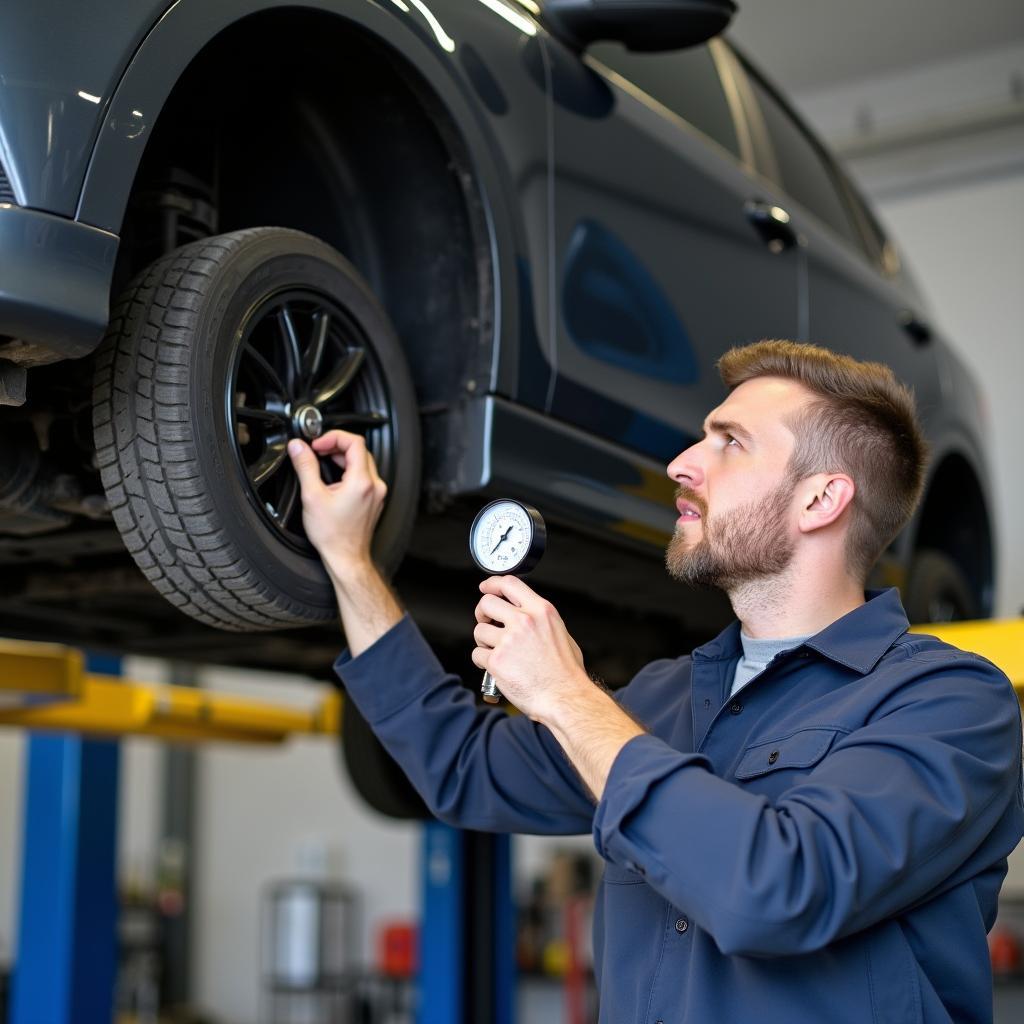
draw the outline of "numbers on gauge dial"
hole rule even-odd
[[[526,557],[532,542],[533,524],[525,508],[513,502],[503,502],[485,511],[477,525],[473,538],[473,549],[477,560],[487,571],[498,573],[511,572]]]

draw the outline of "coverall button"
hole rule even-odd
[[[768,759],[768,764],[774,764],[778,759],[780,751],[774,750],[769,754]]]
[[[743,705],[740,701],[734,701],[729,708],[730,714],[737,715],[741,713]]]
[[[680,934],[685,933],[688,929],[688,922],[685,917],[681,917],[675,921],[675,930]]]

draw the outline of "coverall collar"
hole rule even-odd
[[[825,657],[862,674],[871,672],[883,655],[910,626],[896,587],[865,590],[865,603],[844,615],[804,642],[801,646],[811,648]],[[722,661],[740,657],[742,653],[740,637],[741,627],[739,620],[734,620],[716,638],[694,650],[693,659]]]

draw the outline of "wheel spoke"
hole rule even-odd
[[[295,508],[296,500],[299,494],[299,488],[297,476],[293,473],[288,479],[283,490],[282,497],[278,504],[277,512],[278,520],[282,528],[287,529],[287,525]]]
[[[252,359],[267,378],[274,386],[280,394],[284,394],[286,389],[280,375],[262,354],[253,347],[251,343],[246,342],[243,347],[243,352]]]
[[[294,434],[313,429],[314,417],[302,409],[308,402],[321,413],[323,429],[347,429],[365,433],[369,444],[387,454],[391,452],[381,428],[390,428],[392,416],[379,364],[358,337],[341,328],[348,322],[342,309],[312,289],[296,288],[270,296],[253,312],[240,333],[236,358],[225,396],[232,444],[248,489],[275,533],[290,545],[307,551],[301,519],[301,485],[288,466],[287,442]],[[328,458],[317,460],[322,482],[328,486],[338,482],[343,472]]]
[[[286,357],[288,368],[288,379],[290,391],[290,397],[296,397],[297,391],[301,387],[302,361],[297,333],[287,303],[277,311],[278,323],[282,337],[285,343]]]
[[[289,421],[287,415],[282,411],[274,411],[266,409],[244,406],[236,406],[235,411],[237,418],[244,420],[254,420],[288,426]]]
[[[320,369],[330,324],[330,318],[328,312],[320,310],[315,314],[314,319],[313,338],[310,346],[305,352],[302,363],[303,389],[307,390],[311,387]]]
[[[318,390],[312,401],[318,407],[329,403],[349,385],[361,367],[365,359],[365,351],[361,348],[348,349],[346,357],[322,386]]]
[[[282,437],[268,443],[264,452],[253,466],[249,468],[249,473],[255,487],[259,488],[278,471],[286,459],[287,451],[286,447],[287,439]]]
[[[386,414],[375,411],[368,411],[364,412],[351,412],[331,414],[324,417],[324,429],[331,429],[337,428],[346,429],[353,427],[365,427],[369,428],[381,426],[389,422],[389,418]]]

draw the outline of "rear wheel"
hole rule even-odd
[[[344,768],[358,793],[371,808],[386,816],[401,819],[425,820],[431,817],[428,808],[402,769],[379,741],[369,725],[351,700],[346,700],[343,709],[340,742],[340,753]]]
[[[397,566],[417,509],[420,463],[418,413],[411,380],[393,327],[366,283],[340,254],[316,238],[288,229],[258,227],[192,243],[155,262],[132,282],[115,306],[106,338],[97,354],[94,390],[94,431],[101,476],[115,521],[134,560],[158,590],[182,611],[205,623],[227,630],[255,631],[327,621],[337,616],[334,594],[318,556],[304,535],[298,483],[285,450],[291,437],[311,438],[334,427],[363,432],[390,491],[376,534],[374,555],[386,570]],[[340,472],[330,460],[320,460],[325,481],[337,480]]]
[[[911,564],[906,587],[905,609],[911,624],[923,624],[975,619],[981,617],[980,607],[969,582],[962,570],[949,556],[938,550],[924,549],[916,553]]]

